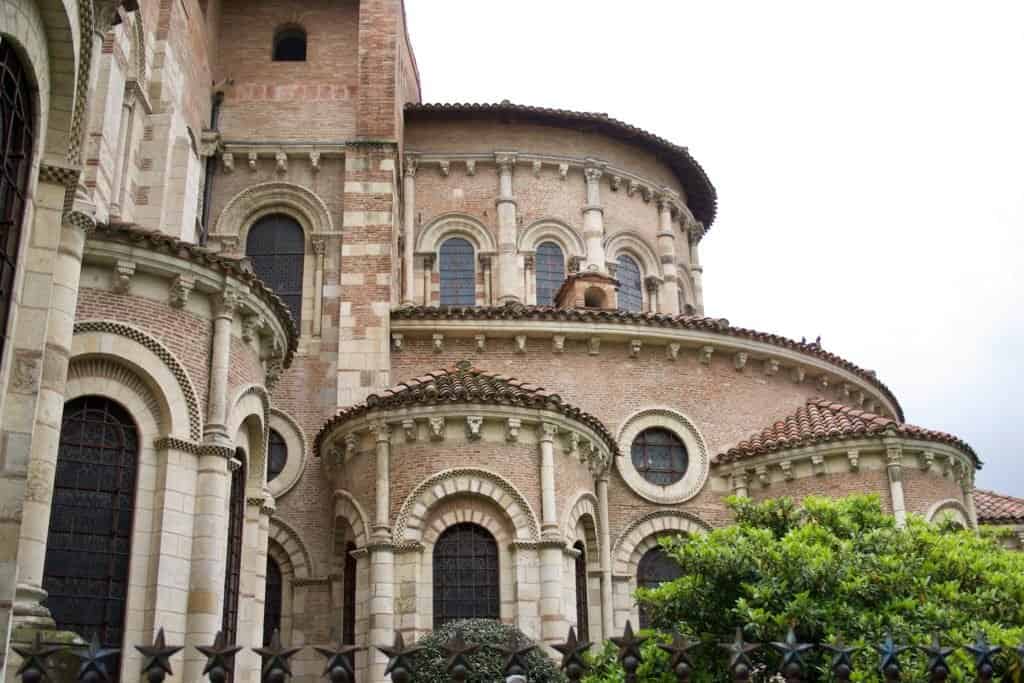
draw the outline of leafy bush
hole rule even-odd
[[[876,496],[855,496],[841,500],[807,497],[799,507],[786,498],[757,504],[745,499],[730,499],[737,524],[701,535],[665,541],[664,548],[682,565],[683,577],[652,590],[638,590],[638,599],[647,607],[653,626],[663,634],[676,630],[708,642],[696,651],[694,682],[726,681],[727,653],[713,643],[731,640],[736,625],[746,625],[746,638],[766,643],[781,640],[791,624],[802,641],[830,643],[841,636],[849,645],[863,647],[854,658],[858,681],[879,681],[877,655],[872,646],[880,642],[890,628],[899,644],[927,645],[934,631],[941,632],[944,644],[958,646],[971,642],[979,631],[1004,649],[996,664],[1008,674],[1003,680],[1022,681],[1012,650],[1024,641],[1024,554],[1006,550],[991,538],[910,517],[905,528],[897,528],[893,517],[884,512]],[[591,681],[622,681],[622,672],[603,651],[595,655]],[[973,680],[971,654],[959,648],[948,658],[952,680]],[[919,650],[908,650],[900,656],[905,671],[917,678],[924,672],[925,657]],[[825,681],[829,657],[817,651],[807,658],[811,676]],[[779,656],[769,648],[762,648],[753,658],[768,674],[777,670]],[[639,676],[642,681],[662,683],[666,667],[658,659]],[[665,658],[648,643],[646,652]]]
[[[450,677],[446,670],[447,657],[441,647],[460,631],[466,642],[483,646],[468,657],[470,668],[468,683],[493,683],[504,680],[502,673],[506,657],[497,647],[508,646],[512,643],[524,644],[531,641],[518,628],[488,619],[470,619],[448,622],[417,642],[424,649],[415,655],[416,674],[413,679],[418,683],[450,683]],[[527,654],[527,678],[530,683],[565,683],[565,679],[554,661],[539,648]]]

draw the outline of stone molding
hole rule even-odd
[[[295,579],[299,581],[309,579],[314,569],[310,554],[298,533],[290,526],[275,515],[269,522],[268,539],[276,542],[286,553],[292,566]]]
[[[477,254],[498,254],[498,246],[490,230],[478,220],[467,214],[459,213],[446,213],[435,217],[428,223],[417,230],[417,236],[415,242],[415,251],[416,255],[431,254],[436,254],[444,241],[451,237],[461,237],[473,244]]]
[[[353,533],[352,541],[357,548],[365,548],[369,538],[369,524],[367,515],[358,500],[348,491],[338,488],[334,493],[334,518],[341,517],[347,521]]]
[[[91,356],[81,357],[71,357],[68,368],[67,377],[68,384],[80,379],[95,379],[110,382],[135,393],[157,421],[160,433],[167,434],[171,431],[172,425],[168,423],[160,398],[143,378],[128,365],[112,358]]]
[[[632,558],[635,550],[644,539],[673,532],[686,533],[702,533],[710,531],[712,527],[695,515],[681,510],[657,510],[643,515],[629,523],[619,535],[612,545],[612,556],[615,574],[635,577],[635,568]]]
[[[950,498],[934,502],[925,514],[926,521],[931,522],[936,522],[938,517],[944,512],[951,511],[956,513],[957,521],[961,522],[967,528],[973,528],[969,511],[963,502],[955,499]]]
[[[543,218],[535,221],[519,233],[516,249],[519,253],[533,253],[541,243],[549,241],[556,243],[563,250],[563,255],[566,260],[575,257],[585,258],[586,252],[586,246],[578,232],[559,219],[549,218]]]
[[[190,437],[197,442],[202,439],[202,425],[200,408],[197,396],[187,372],[181,363],[159,341],[137,328],[121,323],[110,321],[81,321],[74,324],[73,333],[76,335],[90,333],[113,334],[131,339],[155,354],[168,368],[177,380],[186,401],[189,418]]]
[[[607,236],[604,240],[604,246],[608,261],[617,262],[618,255],[627,255],[636,260],[640,269],[641,281],[652,275],[660,280],[663,276],[661,260],[642,235],[632,230],[621,230]]]
[[[291,416],[281,410],[270,407],[268,402],[268,425],[276,431],[284,438],[289,450],[288,460],[284,469],[275,479],[267,483],[268,488],[276,500],[289,491],[299,482],[306,467],[309,449],[308,441],[302,428]]]
[[[212,444],[189,441],[173,437],[164,437],[154,441],[154,448],[161,450],[175,450],[198,456],[211,455],[222,457],[229,461],[233,459],[235,452],[234,448]]]
[[[392,535],[393,543],[397,545],[420,540],[424,534],[423,523],[433,506],[447,497],[462,494],[481,496],[487,498],[504,510],[515,529],[516,540],[540,542],[540,530],[537,518],[528,502],[515,486],[496,473],[480,468],[453,468],[436,473],[418,484],[407,496],[396,517]],[[502,497],[508,498],[503,503]]]
[[[593,521],[596,546],[593,550],[598,550],[600,546],[599,518],[598,513],[599,503],[597,497],[589,491],[584,491],[577,494],[567,507],[563,517],[563,528],[562,535],[567,546],[571,546],[575,540],[582,540],[586,546],[587,539],[579,539],[576,535],[575,530],[580,518],[586,515],[590,515]]]
[[[234,236],[240,237],[261,214],[282,211],[296,218],[303,227],[307,237],[314,234],[328,234],[336,232],[327,204],[315,193],[300,184],[277,180],[260,183],[246,188],[230,199],[221,212],[210,235],[211,240],[218,240],[223,237]]]
[[[704,486],[710,473],[711,459],[704,439],[692,420],[678,411],[665,407],[652,407],[637,411],[624,420],[617,436],[620,454],[615,460],[616,467],[626,484],[638,495],[651,502],[664,505],[682,503],[698,494]],[[667,486],[658,486],[646,480],[634,467],[630,456],[632,442],[642,431],[649,428],[662,428],[670,431],[680,438],[686,448],[688,459],[688,466],[684,475],[679,481]]]

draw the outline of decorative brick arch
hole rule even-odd
[[[559,245],[566,260],[566,267],[568,271],[568,261],[573,257],[586,257],[586,247],[579,233],[561,220],[547,218],[536,221],[521,233],[518,243],[517,251],[534,251],[544,242],[551,241]]]
[[[599,519],[597,512],[598,502],[595,495],[587,490],[578,494],[572,501],[563,517],[563,537],[570,546],[577,540],[582,540],[586,542],[586,539],[579,539],[576,534],[577,525],[581,517],[590,516],[596,528]]]
[[[289,566],[289,571],[298,579],[306,579],[312,575],[312,563],[307,549],[294,529],[276,517],[271,517],[269,523],[268,540],[273,541],[283,550]],[[282,562],[282,557],[274,556],[284,573],[286,568]]]
[[[136,421],[140,433],[163,437],[171,434],[171,417],[167,399],[158,388],[153,386],[151,379],[147,379],[122,359],[102,356],[72,358],[69,364],[65,397],[65,402],[87,395],[96,395],[111,399],[122,405]]]
[[[282,181],[270,181],[246,188],[230,199],[221,212],[215,224],[214,236],[238,236],[240,245],[244,245],[248,229],[260,217],[273,213],[282,213],[296,219],[306,234],[307,243],[313,234],[333,233],[333,222],[327,205],[319,196],[301,185]]]
[[[496,253],[498,248],[494,237],[485,225],[476,219],[468,215],[456,213],[442,215],[434,219],[418,232],[414,250],[418,253],[436,253],[444,241],[450,237],[456,236],[465,238],[472,243],[477,253],[486,252]]]
[[[641,277],[645,278],[651,276],[662,277],[662,272],[659,258],[654,250],[640,234],[630,230],[622,230],[609,236],[605,242],[606,253],[609,261],[616,261],[620,254],[627,254],[636,260],[641,269]]]
[[[954,513],[958,517],[957,521],[962,522],[966,528],[971,528],[972,524],[970,515],[966,507],[961,501],[952,498],[939,501],[930,506],[924,518],[929,522],[935,522],[943,512],[949,512]]]
[[[369,536],[369,527],[366,514],[359,502],[352,494],[344,490],[335,490],[334,494],[335,502],[335,520],[339,517],[344,518],[352,529],[353,535],[352,541],[357,548],[362,548],[366,546]]]
[[[432,548],[441,534],[450,527],[462,523],[473,523],[486,529],[500,546],[506,545],[513,540],[508,531],[508,522],[497,516],[494,502],[484,500],[482,504],[448,499],[435,507],[430,516],[430,523],[423,532],[422,541],[425,548]]]
[[[432,508],[440,501],[455,495],[479,496],[492,501],[507,515],[515,531],[515,541],[540,541],[540,532],[536,516],[523,495],[506,479],[490,471],[473,468],[454,468],[437,473],[423,481],[408,494],[399,511],[393,531],[393,540],[397,545],[421,541],[425,531],[425,522]]]
[[[661,510],[646,514],[630,523],[613,544],[612,555],[615,574],[630,575],[635,574],[637,563],[643,552],[657,544],[657,537],[671,533],[703,533],[709,531],[711,527],[697,517],[685,512],[674,510]]]

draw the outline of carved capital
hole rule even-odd
[[[405,177],[415,177],[419,161],[417,156],[407,154],[404,160],[403,168]]]
[[[710,365],[713,353],[714,353],[714,347],[708,345],[700,348],[699,353],[699,360],[701,364],[706,365]]]
[[[584,175],[587,183],[591,184],[599,182],[604,173],[604,168],[598,165],[588,164],[584,169]]]
[[[517,160],[515,154],[509,153],[495,153],[495,163],[500,174],[504,175],[512,173],[512,172]]]
[[[506,424],[506,441],[512,443],[517,442],[519,438],[519,434],[522,424],[520,418],[508,418]]]
[[[212,298],[212,302],[215,316],[220,317],[232,317],[237,310],[241,302],[241,298],[237,290],[226,288]]]
[[[661,280],[656,276],[647,276],[644,281],[646,291],[652,295],[658,292],[661,284]]]
[[[244,316],[242,322],[242,337],[243,341],[250,342],[258,338],[259,334],[267,325],[266,320],[258,314]]]
[[[558,428],[556,424],[547,422],[540,422],[537,427],[537,437],[540,442],[552,442],[557,434],[558,432]]]

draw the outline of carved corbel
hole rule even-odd
[[[445,417],[441,416],[428,417],[428,425],[431,441],[443,441],[445,437]]]
[[[825,461],[824,456],[820,454],[811,455],[811,461],[812,469],[815,475],[822,475],[826,474]]]
[[[651,187],[646,185],[642,185],[640,189],[642,197],[645,203],[649,203],[652,199],[654,195],[654,191]]]
[[[600,345],[601,341],[600,337],[590,337],[588,340],[588,351],[589,355],[598,355],[600,352]]]
[[[804,383],[806,376],[806,370],[802,367],[793,367],[793,369],[791,372],[791,378],[794,383],[799,384]]]
[[[227,174],[233,173],[234,169],[234,155],[230,152],[224,152],[221,157],[223,171]]]
[[[534,160],[532,163],[532,168],[534,177],[539,178],[541,173],[542,167],[542,162],[539,160]]]
[[[830,384],[829,376],[825,375],[820,375],[816,381],[816,385],[821,392],[826,392]]]
[[[630,180],[627,186],[627,196],[633,197],[636,192],[640,189],[640,183],[635,180]]]
[[[350,433],[345,436],[344,447],[345,458],[350,459],[357,455],[359,440],[357,434],[354,433]]]
[[[486,334],[477,334],[474,336],[476,349],[479,352],[484,352],[486,349]]]
[[[638,339],[632,339],[629,343],[629,354],[630,358],[638,358],[642,347],[642,340]]]
[[[254,151],[249,151],[247,158],[248,165],[250,172],[255,172],[257,169],[258,153]]]
[[[465,161],[466,168],[466,172],[468,176],[475,176],[476,170],[476,160],[469,159]]]
[[[440,333],[434,333],[432,336],[432,347],[434,353],[439,353],[443,352],[444,348],[444,335]]]
[[[755,468],[755,474],[763,488],[770,486],[770,479],[768,471],[766,465],[760,465]]]
[[[282,175],[288,172],[288,158],[287,153],[280,151],[275,154],[275,170],[277,174]]]
[[[583,458],[580,451],[580,435],[576,432],[568,432],[568,447],[566,453],[567,456],[575,460],[582,462]]]
[[[612,175],[610,181],[610,187],[611,191],[616,192],[620,189],[622,178],[618,175]]]
[[[320,159],[321,161],[321,153],[314,151],[309,153],[310,164],[311,168],[311,172],[315,174],[321,170]]]
[[[747,352],[737,352],[734,357],[734,367],[736,371],[742,371],[745,367],[747,363],[748,356]]]
[[[714,352],[714,346],[707,345],[702,347],[699,351],[699,359],[700,363],[708,367],[711,363],[712,356]]]
[[[764,362],[764,374],[767,376],[773,376],[778,373],[780,368],[780,364],[778,360],[772,359],[766,359]]]
[[[564,335],[554,335],[552,339],[552,351],[556,354],[560,354],[564,352],[565,344],[565,339],[566,339]]]
[[[390,425],[383,420],[374,421],[370,426],[370,430],[373,435],[375,442],[379,443],[382,442],[390,443],[391,431]]]
[[[194,278],[186,275],[179,274],[174,277],[171,283],[169,291],[169,305],[175,308],[184,308],[194,287],[195,283]]]
[[[930,451],[923,451],[918,454],[919,466],[921,470],[927,472],[931,467],[934,461],[934,453]]]
[[[404,335],[401,333],[391,333],[392,350],[395,352],[401,352],[404,347]]]
[[[267,323],[260,314],[245,315],[242,320],[242,340],[248,343],[258,338],[260,332]]]
[[[514,337],[515,343],[515,352],[518,354],[526,354],[527,335],[517,335]]]
[[[855,389],[853,386],[845,382],[841,387],[840,391],[843,398],[847,402],[849,403]]]
[[[522,425],[520,418],[508,418],[506,424],[506,441],[514,443],[518,441],[519,437],[519,433]]]
[[[671,342],[666,346],[666,359],[673,362],[678,360],[681,347],[681,343]]]
[[[569,167],[568,163],[560,163],[558,167],[559,175],[561,180],[566,180]]]
[[[439,160],[438,162],[440,171],[443,177],[448,177],[450,173],[450,161],[446,159],[444,160]]]
[[[791,481],[794,479],[795,475],[792,468],[792,462],[789,460],[785,460],[778,463],[783,474],[785,481]]]
[[[472,441],[481,440],[481,429],[483,421],[483,416],[466,416],[466,432],[468,440]]]
[[[135,262],[123,260],[119,260],[114,263],[112,286],[114,292],[120,294],[127,294],[130,289],[130,284],[136,268]]]
[[[402,427],[406,443],[411,443],[417,441],[418,435],[418,431],[416,421],[411,418],[407,418],[402,421]]]
[[[855,449],[847,450],[847,457],[850,471],[854,471],[854,472],[859,470],[859,450]]]

